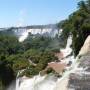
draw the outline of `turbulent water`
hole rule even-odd
[[[73,55],[71,55],[72,51],[71,47],[70,47],[72,43],[72,38],[70,35],[67,40],[67,44],[65,49],[61,49],[61,53],[62,51],[64,55],[64,59],[61,61],[67,63],[68,65],[69,61],[72,61],[72,65],[70,67],[66,67],[66,71],[63,73],[62,77],[58,78],[54,75],[52,74],[47,75],[43,76],[38,75],[33,77],[34,78],[30,78],[23,76],[25,77],[17,78],[16,80],[16,84],[14,88],[12,87],[15,85],[13,85],[7,90],[69,90],[65,88],[67,88],[68,80],[68,78],[70,74],[71,73],[80,68],[77,68],[79,63],[77,63],[77,60],[75,60]]]
[[[16,90],[63,90],[59,88],[58,89],[56,88],[59,83],[63,81],[61,80],[63,80],[68,77],[70,73],[75,71],[77,69],[78,63],[74,61],[77,61],[75,60],[73,54],[72,56],[68,56],[70,53],[71,55],[72,50],[70,46],[71,46],[72,42],[72,37],[70,36],[67,41],[67,43],[66,48],[61,50],[64,54],[65,58],[66,57],[63,61],[67,63],[70,61],[72,61],[72,65],[71,66],[66,68],[67,70],[64,74],[63,72],[63,76],[61,78],[57,78],[53,75],[48,75],[42,76],[38,75],[33,77],[34,78],[29,78],[25,77],[19,78],[16,80]],[[61,87],[63,87],[62,85]]]
[[[56,79],[53,75],[43,76],[42,77],[40,75],[36,76],[32,77],[34,78],[22,80],[21,79],[17,79],[17,83],[19,83],[19,81],[22,81],[20,85],[21,86],[16,87],[16,90],[53,90],[55,87],[56,83],[55,83],[57,79],[57,77]]]

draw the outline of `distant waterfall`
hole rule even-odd
[[[19,41],[22,42],[28,37],[28,32],[23,32],[21,36],[19,37]]]
[[[60,35],[62,31],[62,29],[59,30],[56,26],[57,25],[48,26],[50,25],[44,25],[46,26],[41,25],[37,26],[33,25],[34,26],[29,26],[29,28],[25,27],[19,28],[21,27],[15,28],[13,30],[16,36],[18,36],[20,42],[22,42],[27,38],[29,33],[33,34],[34,35],[39,34],[45,36],[55,37],[56,34]]]

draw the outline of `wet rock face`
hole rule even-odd
[[[70,74],[69,78],[69,82],[68,86],[69,90],[90,90],[90,36],[88,36],[83,46],[80,51],[78,56],[81,56],[78,61],[79,62],[81,63],[79,64],[78,68],[83,68],[81,70],[77,69],[75,72]]]
[[[81,70],[76,70],[76,72],[75,73],[71,73],[69,77],[69,81],[68,88],[71,89],[71,88],[75,90],[90,90],[90,53],[88,53],[88,54],[81,57],[80,59],[80,63],[78,67],[80,68],[84,68]]]
[[[68,84],[69,89],[80,90],[90,90],[90,75],[82,73],[84,74],[80,75],[82,74],[79,74],[75,73],[77,74],[73,73],[70,75],[69,82],[69,86]]]
[[[90,68],[90,53],[88,53],[88,54],[82,57],[81,56],[79,67],[87,68],[85,70],[85,71]]]

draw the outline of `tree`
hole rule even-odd
[[[6,88],[15,78],[15,76],[11,66],[11,63],[7,61],[5,56],[0,56],[0,81],[1,83],[0,88],[2,88],[2,90],[5,90],[5,86]]]
[[[85,40],[90,33],[90,9],[89,11],[90,7],[89,3],[90,5],[90,0],[86,0],[88,1],[80,1],[78,4],[79,8],[78,6],[78,10],[71,14],[67,20],[64,20],[64,21],[61,26],[63,29],[63,33],[62,34],[67,36],[68,38],[67,34],[68,36],[70,32],[71,33],[73,38],[72,43],[73,53],[74,51],[75,57],[79,52],[79,51],[81,48]]]

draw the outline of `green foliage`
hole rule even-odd
[[[63,33],[62,34],[66,37],[68,37],[69,34],[72,34],[73,38],[73,42],[72,45],[75,56],[77,55],[84,42],[88,35],[90,35],[90,0],[86,0],[88,1],[80,1],[78,4],[78,10],[70,15],[68,19],[62,22],[64,23],[61,24],[61,28],[63,28]],[[59,24],[58,26],[60,26]]]
[[[57,34],[55,38],[47,37],[45,37],[41,35],[37,34],[38,35],[33,35],[30,33],[28,37],[24,42],[20,43],[17,38],[11,30],[11,28],[10,27],[9,32],[6,31],[0,32],[0,86],[1,86],[0,88],[2,88],[10,84],[11,81],[14,80],[18,72],[18,71],[23,69],[25,71],[19,76],[27,75],[25,76],[31,77],[38,74],[38,73],[46,68],[48,63],[58,59],[54,56],[55,51],[56,52],[60,52],[59,51],[60,46],[64,46],[65,47],[67,40],[67,38],[71,33],[73,38],[72,47],[75,55],[77,55],[80,49],[88,35],[90,35],[90,0],[86,0],[88,1],[83,1],[79,2],[78,6],[78,10],[70,15],[68,19],[63,21],[58,24],[58,27],[63,28],[63,30],[61,36],[59,37],[58,38]],[[49,73],[53,71],[50,69],[46,72]],[[63,43],[61,42],[64,41]]]
[[[49,62],[53,61],[57,59],[54,55],[54,51],[55,52],[59,50],[59,44],[53,44],[52,46],[52,43],[55,43],[59,41],[57,41],[55,42],[56,38],[46,37],[40,36],[36,36],[36,37],[32,35],[29,36],[26,41],[25,41],[21,43],[18,41],[17,37],[7,34],[5,33],[7,32],[1,32],[0,35],[0,86],[1,84],[0,88],[3,88],[7,86],[11,83],[11,81],[15,79],[19,70],[24,70],[24,72],[20,74],[20,76],[27,75],[25,76],[31,77],[35,75],[39,74],[39,72],[46,68],[48,63]],[[56,47],[58,48],[55,48]]]
[[[16,54],[22,52],[23,52],[23,50],[21,45],[18,40],[15,36],[1,35],[0,36],[0,56],[1,54],[5,55]]]
[[[67,43],[67,39],[70,34],[70,31],[72,27],[72,24],[69,23],[69,20],[64,20],[60,22],[56,25],[61,29],[62,27],[63,30],[60,36],[59,37],[59,42],[61,42],[60,45],[61,47],[65,48]]]
[[[54,53],[50,52],[48,52],[44,51],[46,52],[37,51],[34,49],[30,49],[32,50],[28,50],[28,51],[24,53],[24,57],[25,57],[30,60],[35,64],[37,65],[30,64],[28,68],[29,69],[27,69],[19,76],[25,75],[31,77],[35,75],[39,74],[40,71],[44,70],[47,66],[48,63],[53,61],[58,59],[54,56]]]
[[[36,49],[42,51],[51,51],[55,49],[60,49],[60,43],[58,39],[58,38],[45,37],[41,35],[34,35],[30,34],[26,40],[22,43],[25,49],[25,50],[32,49]]]
[[[6,57],[1,55],[0,58],[0,88],[3,88],[0,90],[4,90],[4,88],[8,86],[12,81],[13,80],[15,79],[15,76],[11,66],[11,62],[10,64],[6,59]]]
[[[17,75],[18,71],[24,69],[25,69],[29,66],[29,62],[23,55],[19,54],[15,55],[9,55],[11,56],[7,57],[7,61],[11,63],[12,68],[16,75]]]
[[[12,64],[13,66],[13,60],[11,60],[9,59],[8,61],[9,56],[13,55],[12,56],[12,57],[16,54],[24,52],[23,51],[21,44],[17,41],[19,40],[14,36],[10,35],[7,34],[7,35],[3,33],[5,32],[1,33],[0,31],[0,81],[2,85],[1,88],[8,86],[12,81],[13,80],[14,80],[16,76],[14,75],[16,75],[15,72],[16,72],[14,68],[13,70]],[[16,66],[14,66],[18,68],[18,70],[20,69]],[[17,63],[18,65],[18,62]],[[21,66],[21,63],[20,64]]]

